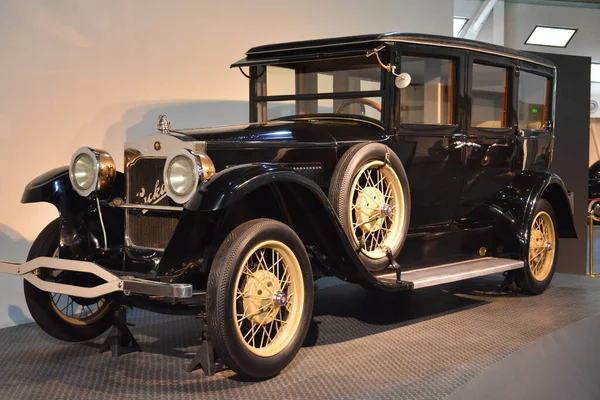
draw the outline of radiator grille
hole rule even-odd
[[[139,204],[170,205],[170,200],[166,195],[163,185],[163,170],[166,159],[162,158],[140,158],[132,165],[127,168],[126,175],[126,182],[127,186],[126,199],[127,203]],[[126,230],[130,243],[136,246],[160,249],[165,248],[175,229],[180,213],[176,212],[165,212],[133,210],[127,210]]]

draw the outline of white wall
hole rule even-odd
[[[267,0],[241,1],[91,0],[81,1],[5,0],[0,3],[0,151],[0,192],[3,196],[0,211],[0,259],[23,261],[31,243],[42,228],[58,214],[52,205],[19,203],[26,182],[45,171],[68,163],[72,152],[83,145],[106,149],[122,165],[123,142],[155,131],[155,119],[158,114],[167,113],[175,127],[192,127],[247,122],[247,82],[237,69],[231,71],[228,65],[241,58],[250,46],[275,42],[399,30],[452,35],[453,3],[446,0],[385,0],[353,2],[340,0],[311,0],[297,1]],[[0,276],[0,327],[28,321],[28,313],[23,299],[20,278]]]

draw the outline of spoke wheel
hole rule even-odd
[[[525,265],[522,269],[515,271],[515,276],[517,284],[525,293],[534,294],[540,294],[549,286],[555,270],[558,256],[558,250],[559,244],[557,232],[557,221],[555,213],[550,203],[542,198],[536,201],[536,207],[533,214],[529,231],[528,247],[523,253],[523,260]]]
[[[535,217],[532,224],[528,259],[529,267],[534,278],[538,281],[544,281],[548,276],[554,263],[556,242],[554,224],[549,214],[544,211],[540,211]]]
[[[89,299],[79,298],[75,299],[68,295],[57,293],[49,293],[51,300],[51,304],[56,314],[70,324],[79,325],[87,325],[95,322],[102,318],[109,311],[110,307],[105,298],[95,299]],[[58,258],[58,248],[53,252],[53,257]]]
[[[371,161],[362,167],[354,180],[349,198],[351,203],[349,209],[351,224],[351,232],[356,245],[361,244],[361,252],[368,257],[375,259],[385,257],[387,248],[392,248],[394,244],[400,240],[404,217],[403,196],[403,190],[393,168],[381,161]]]
[[[256,219],[241,224],[230,233],[220,246],[212,263],[207,286],[206,309],[208,333],[215,346],[215,351],[230,368],[241,375],[255,379],[271,377],[277,374],[290,363],[302,345],[311,321],[313,301],[313,286],[311,265],[303,243],[293,230],[283,223],[269,219]]]
[[[350,243],[356,250],[358,257],[366,269],[373,272],[383,270],[390,267],[389,252],[395,260],[399,255],[407,235],[410,218],[410,192],[408,180],[402,163],[394,151],[382,143],[360,143],[347,150],[339,160],[332,176],[328,196],[331,204]]]
[[[298,261],[290,249],[283,243],[276,241],[266,241],[252,249],[239,272],[236,282],[236,290],[233,303],[238,336],[249,350],[258,356],[265,357],[276,355],[289,344],[300,323],[300,316],[304,303],[304,293],[302,272]]]
[[[103,298],[89,299],[42,291],[28,281],[24,280],[24,293],[26,302],[31,315],[39,327],[50,335],[60,340],[71,342],[81,342],[95,339],[111,327],[114,321],[112,312],[113,302]],[[58,257],[58,247],[60,240],[60,222],[57,218],[47,226],[37,237],[32,246],[28,255],[28,260],[43,256],[48,257]],[[60,283],[71,283],[84,286],[92,283],[79,280],[79,276],[67,276],[68,271],[40,269],[34,272],[42,279],[55,280]]]

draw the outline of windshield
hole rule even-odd
[[[255,85],[258,122],[280,118],[299,115],[334,114],[369,117],[381,122],[382,96],[382,69],[375,59],[362,56],[318,61],[302,62],[263,66],[257,68],[258,77],[254,79]]]

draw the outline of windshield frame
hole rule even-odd
[[[249,82],[250,88],[250,122],[263,122],[279,120],[286,120],[327,117],[344,118],[363,119],[381,126],[386,125],[388,110],[389,99],[387,87],[388,85],[388,75],[384,69],[380,67],[380,90],[375,90],[298,94],[288,94],[259,96],[257,93],[257,81],[266,71],[269,66],[275,66],[279,67],[291,63],[313,63],[323,61],[329,61],[338,59],[357,58],[361,58],[360,54],[351,56],[335,57],[336,56],[315,59],[280,62],[276,62],[250,66]],[[345,100],[377,97],[381,99],[381,111],[379,119],[364,115],[352,113],[324,113],[294,114],[263,120],[259,118],[259,104],[269,102],[282,101],[315,100]],[[365,59],[365,64],[371,64],[371,60],[367,61]],[[344,65],[340,64],[340,70],[344,70]]]

